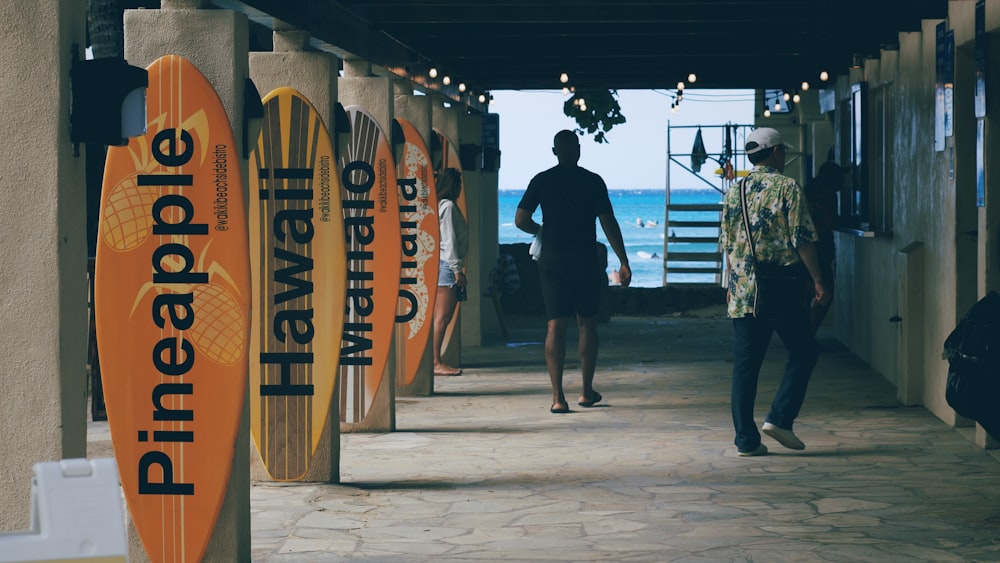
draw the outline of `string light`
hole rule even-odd
[[[679,91],[683,91],[685,87],[685,86],[684,82],[678,82],[677,85],[676,89]]]
[[[769,118],[771,116],[771,112],[770,109],[766,109],[763,114],[765,118]]]
[[[450,85],[451,81],[450,77],[446,75],[446,76],[443,77],[442,82],[445,86],[446,86]]]
[[[478,98],[478,101],[481,103],[485,103],[487,99],[485,94],[480,94]]]
[[[799,94],[797,93],[792,97],[792,101],[795,103],[799,103],[801,99]]]
[[[437,78],[438,74],[438,69],[434,67],[433,67],[431,68],[430,68],[428,73],[431,79],[436,78]]]
[[[776,101],[774,105],[774,111],[779,111],[781,110],[781,106],[780,101]]]
[[[804,91],[808,91],[810,87],[809,83],[807,81],[803,81],[801,85],[801,90]]]
[[[696,74],[692,73],[690,73],[687,78],[689,83],[695,83],[697,79],[697,78]]]
[[[791,99],[791,95],[787,92],[785,92],[783,96],[783,97],[785,101],[789,101]]]
[[[829,76],[828,72],[824,70],[820,72],[819,77],[821,81],[825,82],[829,80]]]
[[[459,92],[463,92],[464,93],[467,89],[467,87],[465,83],[463,82],[464,83],[459,83],[458,88]]]
[[[562,93],[563,95],[567,95],[570,93],[570,89],[567,87],[563,87],[562,89]]]
[[[569,77],[567,73],[563,72],[560,76],[560,83],[565,84],[569,83]]]

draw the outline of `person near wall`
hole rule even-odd
[[[461,191],[462,181],[460,171],[454,168],[445,168],[439,172],[436,181],[440,234],[440,262],[433,322],[433,374],[441,376],[456,376],[462,374],[462,369],[443,363],[441,356],[446,330],[453,317],[458,301],[463,300],[466,293],[467,279],[464,270],[469,243],[468,225],[466,219],[456,204]]]
[[[784,373],[762,428],[763,432],[787,448],[801,451],[806,445],[793,433],[793,423],[799,414],[817,357],[816,341],[810,328],[806,298],[792,298],[785,313],[776,318],[757,314],[757,262],[787,266],[803,262],[813,282],[814,300],[827,305],[829,299],[816,252],[817,235],[803,192],[794,179],[783,176],[787,147],[776,129],[759,127],[747,136],[746,153],[754,167],[743,182],[734,185],[725,195],[720,243],[727,255],[728,301],[727,314],[732,320],[734,330],[731,408],[735,431],[735,442],[739,456],[760,456],[768,453],[754,420],[754,408],[760,371],[772,334],[776,331],[790,354]],[[748,243],[748,231],[754,239]],[[744,218],[744,192],[746,213]]]
[[[837,192],[841,189],[843,181],[843,169],[834,162],[825,162],[820,168],[815,178],[804,186],[804,191],[818,236],[816,247],[820,268],[831,302],[834,291],[835,249],[833,232],[837,219]],[[823,304],[813,300],[810,310],[810,325],[815,333],[823,322],[829,310],[829,303]]]
[[[547,319],[547,334],[545,344],[545,359],[552,389],[552,401],[550,412],[559,414],[571,412],[563,390],[563,378],[567,323],[575,314],[579,331],[578,346],[582,376],[582,391],[577,404],[583,407],[591,407],[604,399],[593,387],[598,351],[597,317],[603,287],[608,283],[597,252],[596,221],[600,221],[603,230],[620,263],[618,273],[621,285],[626,288],[631,280],[631,272],[620,228],[610,201],[606,184],[600,176],[578,165],[580,154],[579,139],[573,131],[563,130],[555,134],[553,152],[557,159],[557,165],[536,175],[530,182],[518,206],[515,218],[516,227],[534,236],[542,227],[532,219],[533,212],[541,206],[544,235],[538,266]]]

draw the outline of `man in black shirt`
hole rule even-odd
[[[576,315],[579,331],[579,349],[583,386],[578,405],[589,408],[604,398],[592,388],[598,348],[596,321],[602,287],[606,282],[606,276],[599,262],[595,221],[599,219],[603,230],[620,263],[619,273],[622,287],[627,287],[632,277],[619,224],[615,218],[605,182],[600,176],[579,166],[580,146],[576,133],[565,129],[555,135],[553,151],[559,162],[556,166],[540,173],[532,179],[518,206],[515,219],[516,226],[527,233],[541,237],[541,254],[538,261],[548,326],[545,348],[546,361],[553,392],[552,413],[570,413],[562,385],[567,322],[571,316]],[[531,217],[539,205],[542,209],[544,231]]]

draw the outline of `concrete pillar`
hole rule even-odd
[[[415,96],[409,83],[397,79],[394,84],[394,109],[396,117],[407,119],[420,133],[429,151],[431,146],[432,122],[431,96]],[[396,385],[396,395],[407,397],[432,395],[434,390],[432,338],[429,338],[415,379],[410,385]],[[430,291],[436,291],[436,280],[429,280]],[[433,315],[433,312],[428,312],[428,323]]]
[[[146,67],[162,55],[177,54],[189,60],[206,76],[218,93],[233,126],[235,140],[242,140],[243,118],[243,95],[248,72],[248,22],[243,14],[227,10],[208,9],[208,0],[161,0],[161,10],[129,10],[125,12],[125,57],[131,65]],[[247,399],[236,443],[233,467],[224,502],[204,559],[208,561],[250,561],[249,464],[249,403]],[[129,536],[131,561],[149,561],[130,522]],[[247,162],[241,159],[243,178],[247,179]]]
[[[308,33],[296,30],[280,30],[273,33],[274,52],[254,52],[249,54],[249,74],[262,98],[278,87],[293,87],[311,102],[333,136],[335,109],[337,99],[338,59],[329,53],[304,51],[309,39]],[[322,430],[318,448],[302,481],[339,482],[339,455],[340,451],[339,402],[333,399],[329,416]],[[252,480],[270,481],[259,454],[255,448],[251,447],[250,466]]]
[[[344,60],[344,77],[339,79],[337,86],[339,102],[344,106],[355,105],[361,106],[377,120],[387,135],[391,134],[391,128],[394,117],[394,89],[390,78],[372,76],[370,62],[355,60]],[[360,423],[340,422],[340,432],[385,432],[395,430],[395,389],[393,383],[396,357],[391,345],[386,368],[386,378],[376,393],[371,409]]]
[[[460,145],[459,118],[460,114],[459,108],[453,106],[445,108],[441,99],[435,98],[432,104],[432,116],[434,129],[447,137],[450,142],[454,144],[457,152]],[[455,329],[452,333],[450,339],[446,338],[441,355],[442,359],[447,365],[461,367],[462,329],[463,319],[466,315],[462,312],[466,307],[469,301],[461,304],[459,313],[456,317],[455,323]],[[466,184],[466,198],[468,203],[468,184]],[[469,291],[470,299],[474,290],[470,287]],[[441,147],[441,151],[446,151],[448,147]],[[432,158],[440,158],[440,155],[432,155]],[[453,167],[460,168],[460,164],[456,163]],[[472,280],[471,275],[467,275],[471,284]],[[470,252],[475,248],[470,245]]]
[[[0,50],[0,68],[7,86],[0,89],[0,113],[5,133],[0,140],[0,189],[4,195],[0,215],[7,241],[0,248],[0,316],[7,321],[0,326],[0,381],[5,397],[0,419],[0,531],[20,530],[29,526],[32,468],[34,463],[86,456],[86,414],[87,263],[84,154],[74,157],[69,135],[71,46],[79,45],[81,58],[85,45],[86,3],[73,0],[41,0],[28,6],[14,2],[0,3],[0,20],[5,22],[6,37]]]
[[[496,259],[497,249],[495,244],[490,248],[484,248],[484,210],[481,171],[481,129],[482,121],[479,115],[470,115],[461,109],[458,117],[460,154],[464,152],[474,153],[476,158],[462,164],[462,168],[467,196],[470,232],[469,253],[467,260],[467,276],[469,280],[468,299],[461,309],[462,321],[462,344],[466,347],[477,347],[482,345],[483,330],[497,326],[496,317],[492,310],[492,302],[489,297],[485,297],[487,308],[484,308],[484,296],[488,289],[488,274]],[[493,218],[495,223],[497,212],[494,207]]]
[[[480,307],[481,313],[480,337],[481,342],[487,340],[488,335],[498,335],[501,329],[500,317],[502,310],[498,312],[494,305],[492,298],[487,295],[489,290],[489,274],[495,266],[499,252],[498,185],[499,179],[498,170],[488,171],[482,169],[481,153],[477,161],[478,190],[479,208],[478,250],[480,269],[480,288],[479,295],[483,295]],[[482,114],[466,116],[466,122],[475,122],[478,133],[475,142],[482,152]]]

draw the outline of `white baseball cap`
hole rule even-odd
[[[795,148],[783,141],[780,133],[775,129],[767,127],[762,127],[752,131],[747,135],[745,148],[746,154],[753,154],[763,150],[781,145],[788,149]]]

